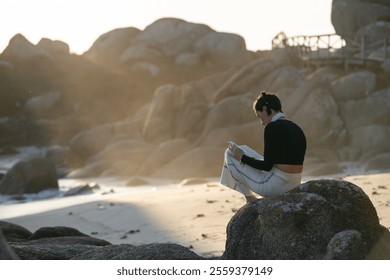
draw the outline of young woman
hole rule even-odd
[[[306,150],[306,138],[303,131],[298,125],[287,119],[282,110],[280,99],[275,95],[262,92],[260,96],[254,101],[253,108],[257,117],[261,120],[262,125],[265,126],[264,133],[264,151],[263,156],[255,152],[247,146],[238,146],[231,143],[225,153],[225,159],[220,182],[224,185],[238,191],[246,197],[247,203],[257,199],[255,193],[263,197],[278,195],[286,192],[294,188],[300,184],[302,175],[304,158]]]

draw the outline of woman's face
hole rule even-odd
[[[264,107],[262,112],[260,111],[256,111],[256,113],[257,117],[261,120],[261,124],[264,126],[265,126],[269,123],[271,122],[272,118],[272,114],[270,115],[268,115],[265,107]]]

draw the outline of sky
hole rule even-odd
[[[116,28],[129,27],[135,27],[141,30],[160,18],[171,17],[182,19],[189,22],[205,24],[218,32],[224,32],[238,34],[245,39],[247,49],[252,51],[271,49],[271,41],[273,37],[283,30],[288,36],[304,35],[331,34],[335,32],[331,22],[331,10],[332,0],[0,0],[0,54],[6,48],[11,38],[18,33],[23,34],[32,44],[37,44],[41,38],[45,38],[62,41],[68,44],[72,53],[81,54],[89,49],[97,38],[101,35]]]

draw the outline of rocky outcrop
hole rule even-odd
[[[34,45],[27,40],[22,34],[16,34],[10,41],[8,47],[4,50],[3,55],[8,56],[14,57],[21,60],[25,60],[34,58],[39,57],[49,57],[48,53],[39,47]]]
[[[46,115],[50,114],[53,115],[55,114],[54,110],[57,109],[56,106],[58,104],[61,97],[61,93],[59,92],[51,92],[38,96],[30,98],[25,104],[25,110],[29,113],[33,115]]]
[[[333,0],[332,5],[331,21],[335,29],[337,34],[342,35],[349,35],[354,34],[366,26],[370,24],[382,21],[389,21],[390,7],[389,3],[384,0],[375,0],[371,1],[357,0]]]
[[[19,257],[17,255],[9,245],[5,239],[0,229],[0,260],[12,260],[19,259]]]
[[[109,245],[111,244],[107,241],[90,237],[80,232],[76,229],[67,227],[48,227],[39,229],[28,237],[29,238],[9,241],[10,246],[21,259],[28,260],[64,260],[69,259],[88,250],[98,247]],[[7,240],[7,236],[5,233],[5,237]]]
[[[252,109],[253,101],[262,90],[275,93],[280,97],[286,116],[303,127],[308,143],[305,164],[305,175],[319,176],[331,171],[342,171],[343,162],[360,162],[362,168],[388,168],[388,165],[378,166],[383,161],[379,159],[369,166],[367,162],[390,150],[386,144],[389,136],[389,72],[381,66],[361,65],[347,71],[339,66],[318,67],[314,69],[304,67],[301,59],[288,48],[277,48],[269,51],[249,52],[240,36],[216,31],[207,26],[173,18],[163,18],[152,23],[143,30],[130,27],[113,30],[99,37],[89,50],[81,56],[70,55],[65,43],[44,39],[35,46],[20,34],[14,37],[0,59],[0,115],[8,118],[0,118],[0,145],[28,145],[61,146],[61,152],[54,157],[56,164],[70,168],[70,177],[109,176],[157,176],[169,174],[174,180],[186,177],[219,176],[223,154],[217,155],[218,150],[224,150],[227,141],[232,140],[240,144],[245,144],[261,152],[263,148],[263,130]],[[388,32],[388,23],[382,13],[389,8],[386,1],[334,0],[332,16],[337,34],[352,31],[355,35],[366,32],[383,38]],[[367,41],[369,55],[384,55],[380,47]],[[187,165],[190,155],[205,163],[206,167],[194,165],[192,169]],[[178,143],[177,150],[171,146],[164,143]]]
[[[55,166],[52,162],[44,158],[37,157],[20,161],[17,163],[8,171],[0,182],[0,194],[12,194],[35,193],[43,190],[52,189],[57,190],[59,189]]]
[[[84,55],[95,62],[113,64],[127,64],[144,60],[151,61],[157,61],[163,57],[168,57],[177,65],[191,66],[198,65],[205,63],[221,65],[232,65],[239,63],[247,62],[249,58],[244,39],[240,36],[235,34],[216,32],[206,25],[187,22],[183,20],[174,18],[163,18],[154,22],[141,31],[135,28],[123,28],[114,30],[100,36],[89,50]],[[159,35],[164,33],[164,37]]]
[[[390,31],[390,5],[388,1],[380,0],[334,0],[332,3],[331,21],[337,34],[341,36],[346,41],[345,53],[350,53],[354,58],[359,60],[363,56],[373,63],[381,62],[380,66],[384,71],[389,71],[389,63],[387,58],[389,52],[388,43]]]
[[[127,244],[117,245],[113,245],[104,240],[91,237],[81,232],[74,228],[66,227],[47,227],[41,228],[32,233],[20,226],[0,220],[0,259],[44,260],[66,260],[70,259],[77,260],[179,260],[197,260],[204,259],[187,248],[174,244],[157,244],[157,243],[135,246]],[[5,233],[2,239],[1,231]]]
[[[390,253],[388,244],[385,253],[375,251],[379,244],[388,238],[388,230],[380,225],[375,208],[365,193],[357,186],[345,181],[319,180],[305,183],[285,194],[274,197],[260,199],[241,208],[230,221],[227,228],[226,250],[221,258],[228,259],[357,259],[384,257],[390,259]]]

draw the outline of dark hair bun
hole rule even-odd
[[[257,99],[256,99],[254,108],[258,111],[263,111],[263,106],[265,106],[268,114],[271,114],[271,109],[275,111],[282,111],[282,108],[281,103],[279,99],[276,95],[272,94],[268,94],[264,91],[263,90]]]

